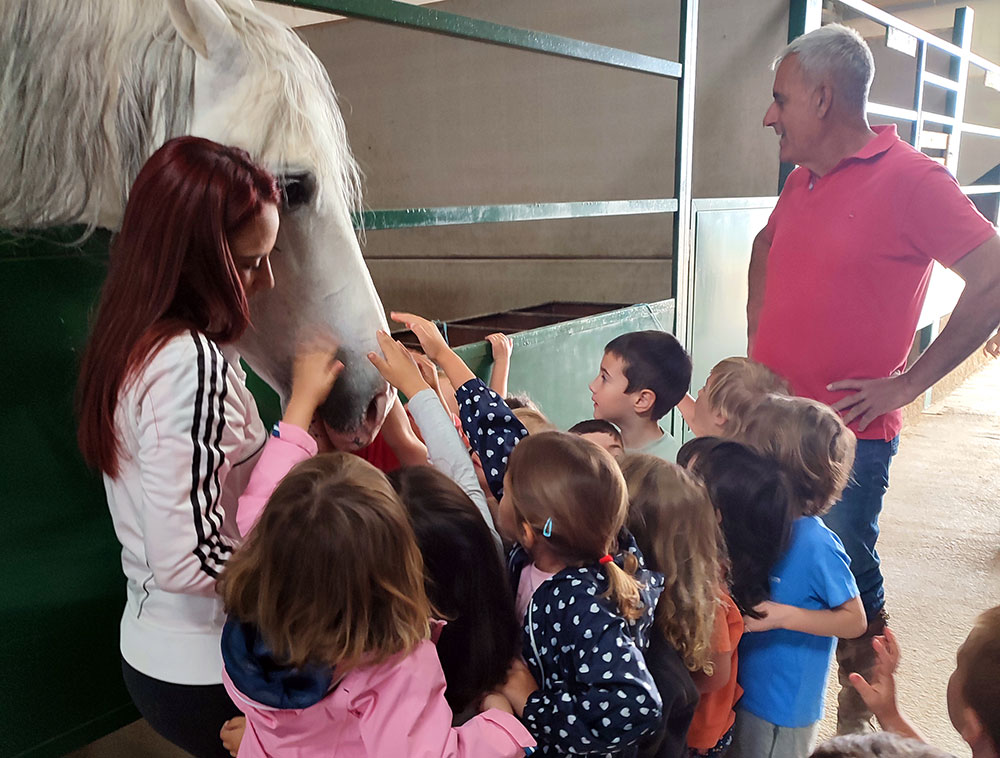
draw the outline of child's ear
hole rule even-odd
[[[964,741],[975,751],[987,737],[981,720],[977,713],[970,706],[964,705],[963,710],[962,729],[961,727],[960,734]]]
[[[530,553],[537,538],[533,529],[527,521],[523,521],[519,523],[520,535],[520,539],[518,540],[523,548]]]
[[[656,399],[656,393],[649,388],[640,390],[634,394],[633,405],[633,409],[637,414],[642,415],[651,411]]]

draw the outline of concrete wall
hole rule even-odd
[[[309,26],[299,30],[326,65],[342,100],[351,143],[367,176],[366,204],[371,208],[673,197],[676,83],[666,79],[357,20]],[[558,299],[639,302],[670,297],[672,215],[368,232],[364,250],[383,301],[390,309],[413,309],[448,319]],[[695,124],[694,189],[697,196],[767,195],[776,192],[776,143],[759,124],[770,95],[769,60],[785,41],[788,4],[783,0],[733,4],[724,0],[705,0],[701,5]],[[679,3],[650,0],[610,3],[600,0],[446,0],[435,8],[520,27],[530,28],[668,58],[677,58]]]

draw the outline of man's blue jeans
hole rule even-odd
[[[868,620],[872,621],[884,605],[884,587],[876,545],[879,534],[878,518],[882,509],[883,497],[888,487],[888,473],[891,460],[897,451],[899,436],[891,440],[858,440],[855,460],[850,481],[841,498],[823,518],[827,526],[839,536],[851,560],[851,570],[857,582]]]

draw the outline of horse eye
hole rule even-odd
[[[281,188],[285,207],[292,210],[307,204],[311,201],[315,193],[315,179],[311,173],[285,175],[281,179]]]

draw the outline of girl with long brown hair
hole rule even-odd
[[[729,664],[728,658],[715,661],[715,631],[723,580],[720,558],[722,539],[716,514],[704,485],[677,465],[651,455],[628,454],[619,462],[628,487],[630,503],[628,525],[649,567],[663,575],[664,582],[654,615],[654,631],[646,658],[663,700],[663,720],[655,738],[644,743],[642,755],[657,758],[686,758],[689,732],[699,701],[699,689],[692,676],[701,681],[715,674],[718,664]],[[736,618],[742,630],[742,620],[737,611]],[[721,679],[729,679],[727,670]]]
[[[516,758],[535,742],[512,713],[490,708],[456,729],[445,693],[446,683],[434,644],[442,624],[431,620],[432,608],[425,590],[424,563],[406,509],[384,474],[362,459],[346,453],[316,454],[316,442],[306,431],[317,406],[327,397],[342,366],[334,360],[337,346],[320,342],[302,349],[294,365],[293,391],[283,419],[266,446],[240,504],[240,524],[249,532],[245,543],[232,558],[219,584],[229,616],[222,638],[225,686],[248,720],[238,753],[241,758],[335,756],[342,758],[381,758],[385,756],[448,756],[454,758]],[[495,560],[492,542],[484,526],[482,538]]]
[[[519,545],[508,558],[513,584],[525,605],[522,652],[530,673],[516,670],[501,690],[539,742],[539,752],[547,756],[569,752],[635,755],[637,742],[656,728],[660,717],[660,696],[643,658],[662,579],[640,566],[641,556],[630,537],[623,533],[628,507],[626,486],[615,460],[599,446],[570,433],[550,431],[526,436],[511,453],[500,508],[501,530],[516,535]]]
[[[269,261],[277,236],[279,192],[274,178],[243,151],[192,136],[169,140],[144,164],[131,190],[120,230],[112,243],[108,273],[81,368],[78,387],[78,441],[85,461],[102,473],[127,581],[121,636],[122,672],[132,700],[157,732],[199,758],[228,755],[217,737],[221,724],[238,713],[222,688],[219,646],[223,616],[215,584],[237,541],[233,517],[237,500],[266,435],[233,345],[249,325],[248,297],[273,286]]]

